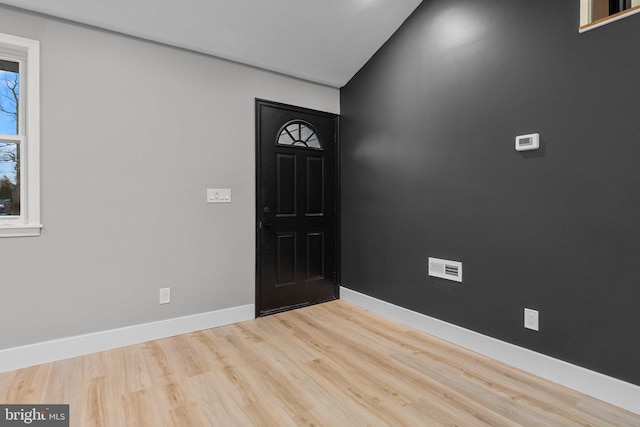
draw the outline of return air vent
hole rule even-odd
[[[454,261],[428,257],[428,274],[431,276],[450,280],[460,282],[462,282],[462,263]]]
[[[459,276],[459,268],[456,266],[449,265],[445,265],[445,275],[450,276]]]

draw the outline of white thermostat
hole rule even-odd
[[[535,150],[539,148],[539,134],[537,133],[532,134],[517,136],[515,140],[515,147],[516,151],[522,151]]]

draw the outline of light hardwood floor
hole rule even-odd
[[[640,416],[633,414],[460,348],[341,301],[336,301],[246,322],[0,374],[0,403],[70,403],[71,426],[172,426],[187,427],[210,426],[467,426],[640,426]]]

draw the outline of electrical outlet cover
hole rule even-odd
[[[525,328],[530,329],[535,331],[539,331],[539,312],[535,310],[526,308],[524,310],[524,324]]]
[[[170,303],[170,288],[161,288],[159,294],[159,304],[166,304]]]

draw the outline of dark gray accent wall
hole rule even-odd
[[[553,357],[640,385],[640,14],[579,35],[579,1],[535,0],[425,0],[395,35],[341,91],[342,185],[342,284],[348,288]],[[427,277],[428,256],[463,261],[463,284]],[[515,136],[537,132],[541,135],[541,150],[521,154],[514,149]],[[523,308],[540,310],[540,332],[523,329]]]

